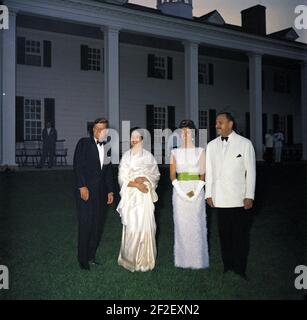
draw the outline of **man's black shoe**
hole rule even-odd
[[[90,271],[90,267],[89,264],[85,264],[84,266],[84,264],[80,264],[80,268],[83,270],[85,270]]]

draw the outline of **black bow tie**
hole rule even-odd
[[[226,140],[226,143],[228,141],[229,137],[221,137],[222,142],[223,141]]]
[[[101,146],[106,144],[106,142],[105,141],[101,142],[100,143],[97,139],[97,146],[99,144]]]

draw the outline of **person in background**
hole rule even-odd
[[[282,152],[284,139],[284,136],[281,130],[277,130],[275,134],[274,135],[274,141],[275,157],[275,161],[276,163],[280,163],[281,161]]]
[[[48,168],[52,168],[54,164],[55,153],[57,137],[57,132],[55,128],[53,127],[51,122],[46,122],[46,126],[43,130],[42,135],[43,148],[42,149],[42,155],[40,161],[40,162],[37,168],[43,168],[44,165],[47,158],[48,158]]]
[[[265,136],[265,158],[267,163],[270,164],[273,162],[273,157],[274,141],[274,137],[271,129],[269,129]]]

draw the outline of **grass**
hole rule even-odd
[[[262,165],[258,170],[256,215],[251,236],[251,247],[248,270],[250,281],[245,282],[232,273],[222,274],[223,267],[221,262],[216,223],[214,212],[208,212],[210,251],[210,268],[206,270],[186,270],[173,267],[173,228],[170,185],[165,171],[161,170],[163,174],[158,191],[160,198],[156,210],[156,217],[158,228],[157,240],[158,254],[156,267],[152,272],[142,273],[130,273],[116,264],[121,238],[121,223],[114,206],[108,209],[104,226],[104,231],[97,258],[104,264],[90,272],[81,271],[76,260],[77,224],[75,204],[73,194],[73,175],[71,171],[33,172],[9,172],[0,174],[0,265],[8,265],[10,272],[10,290],[0,290],[0,299],[173,299],[302,299],[305,293],[294,288],[294,267],[299,264],[307,265],[306,254],[306,204],[306,165],[301,164],[269,168]]]

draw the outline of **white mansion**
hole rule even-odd
[[[239,132],[253,140],[258,160],[262,160],[263,134],[269,129],[280,129],[284,131],[287,145],[295,145],[302,150],[302,158],[307,161],[307,45],[296,41],[297,35],[294,29],[290,28],[271,34],[266,33],[266,8],[260,4],[242,11],[242,26],[228,25],[216,10],[200,17],[192,17],[192,0],[158,0],[156,9],[128,3],[123,0],[8,0],[1,3],[9,8],[9,30],[0,30],[0,119],[1,123],[0,140],[0,166],[16,166],[16,144],[30,140],[39,140],[46,121],[52,121],[58,132],[58,139],[64,139],[68,152],[68,163],[72,162],[73,151],[79,138],[87,135],[89,126],[94,119],[101,116],[107,116],[112,128],[120,129],[122,120],[131,120],[131,125],[146,128],[175,128],[183,118],[193,119],[200,128],[208,128],[210,140],[215,136],[215,116],[218,111],[231,111],[237,119]]]

